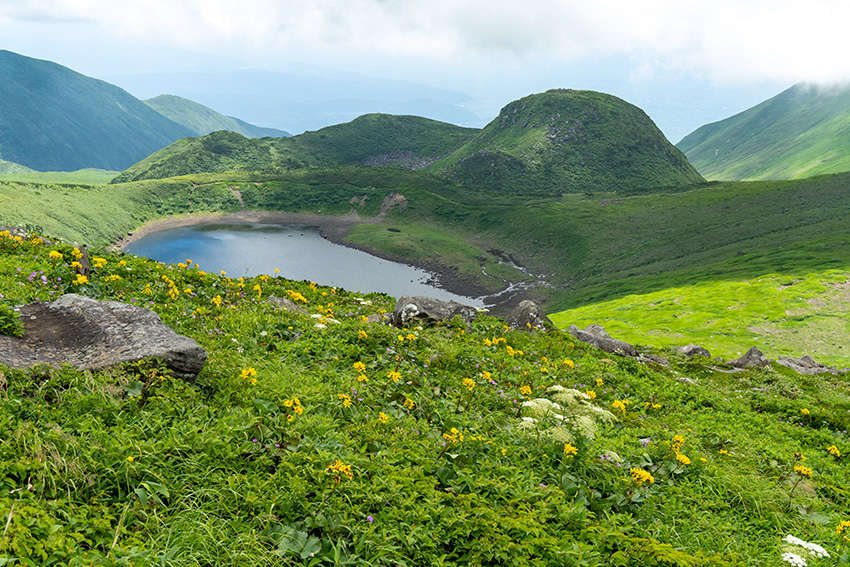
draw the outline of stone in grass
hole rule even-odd
[[[781,365],[789,368],[802,375],[813,375],[829,373],[830,374],[836,374],[844,373],[833,366],[829,366],[818,363],[809,356],[806,355],[798,359],[790,357],[780,356],[777,362]]]
[[[741,357],[727,362],[728,365],[737,368],[761,368],[768,367],[770,363],[766,356],[756,347],[752,347]]]
[[[611,338],[602,326],[597,324],[588,325],[584,330],[579,330],[577,326],[572,325],[567,329],[570,334],[578,340],[587,343],[608,353],[617,354],[633,357],[639,356],[638,351],[630,344],[624,341]]]
[[[424,296],[412,296],[404,295],[397,301],[393,314],[393,321],[396,326],[401,327],[420,325],[432,325],[445,321],[450,321],[457,316],[468,329],[480,312],[475,308],[452,301],[447,302]]]
[[[681,347],[675,347],[675,349],[683,354],[689,358],[692,358],[696,356],[700,356],[708,358],[711,358],[710,352],[708,350],[701,346],[693,344],[689,344]]]
[[[66,363],[80,370],[101,370],[122,364],[154,358],[159,359],[177,376],[192,384],[205,364],[208,353],[192,339],[178,334],[162,322],[157,314],[147,309],[115,301],[98,301],[75,294],[67,294],[50,303],[39,301],[17,307],[24,327],[23,338],[0,336],[0,363],[16,368],[26,368],[41,364],[56,366]]]
[[[530,332],[536,330],[544,331],[554,329],[555,325],[546,315],[544,311],[534,302],[530,300],[522,300],[516,307],[505,319],[505,323],[509,328]]]

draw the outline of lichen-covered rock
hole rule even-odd
[[[35,302],[17,307],[24,330],[23,338],[0,336],[0,363],[19,368],[31,367],[38,364],[58,365],[69,364],[81,370],[100,370],[124,363],[153,358],[160,359],[176,375],[192,383],[205,365],[207,352],[191,338],[179,335],[161,321],[157,314],[147,309],[115,301],[98,301],[75,294],[67,294],[51,302]]]
[[[418,325],[432,325],[444,321],[449,321],[457,317],[468,327],[477,317],[479,312],[476,308],[451,301],[447,302],[424,296],[409,296],[405,295],[398,299],[393,314],[393,321],[396,326],[403,327]]]
[[[555,327],[553,323],[536,303],[530,300],[523,300],[509,314],[505,320],[505,324],[510,328],[524,331],[545,330],[555,329]]]

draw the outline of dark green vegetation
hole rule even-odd
[[[675,367],[666,371],[593,350],[561,332],[527,334],[506,329],[498,319],[482,316],[468,329],[450,323],[431,328],[399,330],[361,319],[392,307],[392,299],[263,276],[237,280],[206,274],[188,264],[166,266],[134,257],[94,251],[89,280],[76,283],[71,271],[72,246],[2,236],[0,243],[0,302],[18,304],[70,292],[148,306],[177,331],[193,337],[210,352],[207,366],[192,387],[168,375],[156,362],[85,373],[68,368],[0,369],[0,487],[0,514],[6,527],[0,545],[4,565],[411,565],[718,566],[781,565],[780,553],[806,551],[780,541],[789,534],[823,546],[831,556],[819,565],[848,565],[848,515],[850,398],[843,377],[800,377],[781,369],[729,375],[672,356]],[[271,295],[290,297],[320,318],[283,312],[265,301]],[[520,416],[531,412],[539,421],[523,423]],[[517,408],[531,397],[535,408]]]
[[[189,130],[171,121],[118,87],[80,74],[54,63],[26,57],[0,49],[0,158],[41,171],[69,171],[87,168],[122,170],[153,152],[190,134]]]
[[[850,170],[850,90],[845,87],[819,87],[814,85],[798,84],[757,106],[724,120],[701,127],[676,144],[706,179],[724,180],[795,179]]]
[[[613,96],[587,91],[556,90],[527,97],[506,106],[497,118],[481,131],[410,116],[366,115],[351,122],[284,139],[272,140],[250,140],[218,133],[196,140],[183,140],[152,155],[116,178],[116,182],[168,177],[204,172],[245,171],[280,172],[295,168],[349,165],[396,165],[412,169],[422,168],[464,187],[502,193],[551,195],[568,193],[618,191],[637,193],[665,187],[683,187],[703,180],[641,110]]]
[[[557,194],[617,191],[634,194],[663,187],[679,187],[696,183],[703,180],[679,151],[670,144],[647,115],[638,108],[610,95],[589,91],[558,89],[526,97],[511,103],[472,140],[451,155],[429,167],[430,171],[444,175],[466,187],[475,187],[504,193],[527,194]]]
[[[371,114],[362,116],[351,122],[291,137],[271,139],[248,139],[231,132],[217,132],[198,139],[184,139],[155,153],[116,177],[115,183],[148,179],[155,179],[203,172],[256,171],[267,173],[280,173],[294,169],[362,164],[391,165],[413,168],[420,167],[454,150],[472,137],[476,131],[419,117]]]
[[[167,118],[189,129],[192,136],[202,136],[209,133],[222,130],[233,131],[249,138],[260,137],[274,137],[289,136],[287,132],[272,128],[265,128],[253,125],[233,117],[226,116],[196,102],[180,97],[172,95],[161,95],[143,102]]]

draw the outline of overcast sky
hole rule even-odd
[[[835,83],[850,80],[850,36],[845,28],[850,20],[850,3],[845,0],[622,0],[221,0],[0,0],[0,47],[25,55],[54,61],[90,76],[107,79],[121,74],[166,71],[247,68],[282,70],[295,63],[345,69],[373,76],[408,80],[466,92],[480,100],[485,113],[524,95],[556,87],[591,88],[618,95],[646,110],[673,142],[700,124],[732,115],[800,81]]]

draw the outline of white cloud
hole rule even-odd
[[[683,0],[524,0],[307,0],[74,0],[4,0],[0,6],[0,30],[17,22],[51,23],[56,34],[78,22],[95,22],[101,35],[112,42],[129,41],[194,49],[211,53],[235,54],[267,64],[273,60],[331,61],[411,61],[457,69],[485,64],[496,67],[501,61],[534,66],[536,61],[574,62],[586,57],[629,56],[644,76],[658,70],[678,70],[721,82],[828,80],[850,79],[850,35],[843,29],[850,18],[850,4],[844,0],[715,0],[711,2]]]

